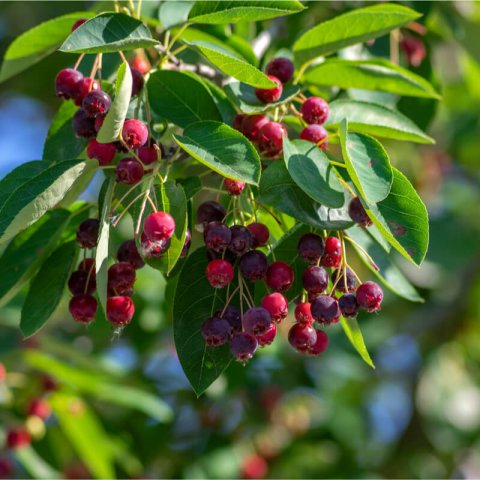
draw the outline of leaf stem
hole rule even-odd
[[[184,32],[191,24],[187,22],[183,25],[173,37],[167,47],[166,52],[167,53],[168,53],[175,43],[180,37]]]
[[[351,243],[363,253],[367,259],[371,264],[376,271],[380,270],[372,258],[361,245],[360,245],[350,237],[346,236],[345,235],[345,239],[349,241]]]
[[[81,62],[85,56],[85,54],[80,54],[73,68],[75,70],[77,70]]]
[[[339,180],[342,184],[349,192],[354,198],[358,196],[357,195],[348,184],[344,179],[339,176],[338,177]]]

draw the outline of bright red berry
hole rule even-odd
[[[83,221],[78,227],[76,235],[76,239],[82,248],[93,248],[97,245],[97,241],[99,232],[99,220],[91,218]]]
[[[383,299],[383,291],[381,287],[376,283],[371,281],[367,281],[359,286],[356,293],[356,298],[359,306],[365,309],[370,312],[372,312],[380,309],[380,306]]]
[[[49,404],[46,400],[40,399],[33,399],[29,405],[28,410],[28,415],[32,416],[36,416],[42,419],[42,420],[46,420],[49,416],[51,412],[51,408]]]
[[[105,115],[99,115],[95,118],[94,127],[96,132],[98,132],[102,126],[105,119]],[[115,143],[114,144],[115,146]]]
[[[281,261],[276,261],[270,265],[267,271],[266,278],[267,285],[273,289],[280,292],[286,291],[290,288],[293,283],[294,279],[294,274],[293,270],[289,264],[285,262]]]
[[[79,82],[83,80],[83,74],[77,70],[73,69],[62,69],[57,75],[55,81],[55,85],[56,95],[59,97],[67,100],[73,98],[77,95],[79,88]]]
[[[325,244],[325,250],[320,262],[322,266],[334,268],[338,268],[342,257],[342,245],[340,240],[336,237],[327,237]]]
[[[350,293],[342,296],[339,300],[339,305],[341,312],[344,317],[356,317],[358,313],[359,306],[355,295]]]
[[[276,157],[283,151],[283,134],[287,134],[286,128],[282,124],[274,122],[267,122],[260,130],[258,136],[258,146],[260,151],[268,157]]]
[[[226,215],[226,211],[224,207],[217,202],[213,201],[206,201],[199,205],[197,212],[197,218],[199,223],[222,222]]]
[[[237,196],[241,194],[245,187],[245,182],[236,181],[231,179],[226,178],[224,182],[225,188],[229,194],[233,196]]]
[[[316,124],[312,124],[303,129],[300,135],[300,138],[315,144],[322,150],[326,151],[328,146],[327,137],[328,139],[328,133],[324,127]]]
[[[272,344],[276,336],[277,332],[277,328],[275,323],[271,323],[270,327],[264,334],[256,336],[259,346],[266,346]]]
[[[288,301],[282,293],[275,292],[265,296],[261,302],[261,306],[269,312],[272,320],[275,322],[280,323],[283,319],[287,317],[288,313]]]
[[[138,70],[134,68],[131,68],[132,80],[132,89],[131,93],[132,97],[138,95],[141,91],[144,85],[144,79],[142,73]]]
[[[205,321],[202,326],[202,334],[206,344],[210,347],[218,347],[227,343],[233,332],[233,329],[229,323],[225,319],[215,316]]]
[[[289,59],[282,57],[272,59],[267,65],[266,70],[267,75],[272,75],[277,78],[283,83],[288,83],[292,79],[294,71],[294,65]]]
[[[309,294],[316,295],[323,293],[326,289],[328,285],[329,280],[327,271],[323,268],[318,266],[308,266],[304,271],[302,278],[302,283],[303,287]]]
[[[281,97],[283,90],[282,82],[276,77],[272,75],[268,75],[268,78],[276,84],[277,86],[273,88],[267,89],[262,89],[258,88],[254,91],[257,97],[262,103],[268,104],[278,101]]]
[[[268,470],[268,464],[264,458],[256,454],[252,454],[244,458],[242,462],[241,469],[241,478],[248,479],[261,479],[266,477]]]
[[[81,293],[83,294],[76,295],[71,298],[69,305],[69,309],[70,313],[75,320],[82,323],[86,324],[94,320],[97,310],[97,300],[93,296]]]
[[[112,265],[108,270],[108,294],[111,296],[131,296],[133,293],[133,287],[136,277],[135,269],[130,263],[124,262],[120,262]]]
[[[107,318],[109,322],[115,325],[126,325],[130,323],[133,317],[135,311],[134,304],[131,298],[127,296],[112,296],[107,299],[107,306],[106,310]]]
[[[72,127],[74,132],[77,137],[89,139],[95,137],[97,132],[95,129],[95,119],[91,118],[87,116],[85,111],[80,107],[74,115],[72,119]]]
[[[141,57],[134,57],[129,63],[131,67],[137,70],[143,75],[144,75],[149,72],[151,67],[150,66],[149,62],[145,59]]]
[[[372,222],[363,206],[361,201],[359,197],[355,197],[350,201],[348,211],[351,219],[362,227],[367,227],[371,226],[373,222]]]
[[[304,302],[297,305],[295,309],[295,316],[297,323],[298,323],[304,326],[313,324],[313,318],[311,314],[311,304],[308,302]]]
[[[256,248],[260,246],[264,246],[268,242],[269,238],[269,231],[266,225],[256,222],[257,223],[252,223],[247,226],[248,230],[251,232],[253,239],[253,248]]]
[[[76,94],[74,98],[74,103],[78,106],[82,105],[83,100],[88,93],[92,91],[100,90],[100,86],[98,82],[94,80],[89,77],[84,77],[77,85],[77,89]]]
[[[265,116],[260,114],[254,115],[245,115],[241,127],[241,131],[247,138],[253,142],[257,142],[260,130],[265,124],[269,123],[269,118]]]
[[[237,255],[242,255],[251,249],[253,245],[253,238],[250,232],[246,227],[239,225],[234,225],[230,228],[231,234],[231,238],[230,243],[228,247],[229,250]]]
[[[320,236],[316,234],[312,233],[308,233],[301,236],[297,245],[297,249],[300,257],[301,258],[311,264],[316,264],[320,259],[324,252],[325,247],[325,243],[324,239]]]
[[[316,322],[322,325],[329,325],[332,323],[336,323],[341,315],[341,313],[338,302],[334,297],[325,295],[321,295],[312,300],[311,305],[311,310],[312,316]]]
[[[78,270],[73,272],[72,273],[68,281],[68,287],[72,294],[75,295],[86,294],[90,295],[95,292],[96,288],[96,274],[88,272],[84,270]]]
[[[420,39],[416,37],[410,36],[405,36],[401,41],[401,46],[406,56],[408,63],[414,67],[419,67],[426,56],[426,51],[424,42]]]
[[[296,322],[290,329],[288,335],[288,340],[291,346],[298,351],[302,353],[306,352],[315,344],[316,340],[316,331],[312,326],[308,325],[302,325]]]
[[[266,255],[262,252],[257,250],[253,250],[244,254],[240,259],[239,266],[241,272],[244,277],[250,281],[253,282],[264,279],[268,268],[268,261]]]
[[[175,222],[173,218],[169,213],[165,212],[156,212],[148,215],[144,222],[143,231],[148,239],[155,241],[165,240],[170,239],[173,235],[175,231]]]
[[[257,350],[258,348],[258,342],[255,336],[249,334],[245,332],[241,332],[234,335],[230,343],[230,351],[236,360],[241,363],[244,363],[251,359]]]
[[[234,270],[232,266],[228,261],[220,259],[216,259],[208,263],[206,270],[206,276],[211,286],[215,288],[222,288],[229,284],[233,280],[234,274]]]
[[[119,262],[127,262],[131,264],[133,268],[138,269],[142,268],[145,264],[139,253],[136,245],[135,240],[125,240],[120,246],[117,252],[117,258]]]
[[[6,369],[2,362],[1,364],[0,362],[0,382],[1,382],[5,381],[6,375]]]
[[[74,31],[80,26],[85,23],[88,19],[84,18],[80,18],[72,25],[71,29],[72,33]]]
[[[116,151],[115,145],[112,143],[99,143],[95,138],[89,141],[87,148],[87,154],[88,158],[93,159],[97,159],[101,166],[107,165],[111,163],[115,157]]]
[[[323,124],[327,120],[329,113],[329,108],[328,104],[324,99],[317,97],[310,97],[302,104],[301,109],[302,116],[306,123],[311,124]]]
[[[118,183],[124,183],[122,184],[132,185],[138,183],[143,177],[144,173],[144,169],[142,165],[139,161],[134,158],[122,158],[118,163],[115,170],[115,178]]]
[[[27,446],[31,443],[31,439],[30,435],[26,429],[22,428],[12,429],[7,432],[6,443],[7,447],[11,449],[16,449],[21,448]]]
[[[142,122],[138,120],[134,119],[125,120],[122,130],[122,137],[125,142],[130,149],[136,149],[142,146],[147,142],[148,138],[148,129],[146,125]]]
[[[317,338],[315,343],[311,346],[309,348],[307,353],[313,356],[317,356],[324,352],[328,346],[328,342],[329,342],[328,336],[325,331],[321,330],[316,330],[316,332]]]
[[[146,145],[147,146],[140,147],[137,152],[138,157],[139,157],[143,164],[148,165],[152,164],[158,161],[160,152],[162,147],[155,148],[154,146],[150,146]]]
[[[269,311],[262,307],[254,307],[247,310],[243,317],[243,323],[245,331],[250,334],[256,336],[262,335],[267,332],[271,325],[272,321]]]

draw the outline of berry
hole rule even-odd
[[[372,312],[380,309],[380,305],[383,299],[383,291],[381,287],[376,283],[371,281],[367,281],[359,286],[356,293],[356,298],[359,306],[365,309],[369,312]]]
[[[116,151],[115,145],[112,143],[99,143],[95,138],[89,141],[87,148],[87,154],[88,158],[93,159],[97,159],[101,166],[107,165],[111,163],[115,157]]]
[[[90,322],[95,318],[97,310],[97,300],[93,296],[81,293],[72,297],[69,303],[69,309],[70,313],[75,320],[80,322],[86,324]]]
[[[309,294],[316,295],[323,293],[326,289],[328,285],[329,280],[327,271],[323,268],[318,266],[309,266],[304,271],[302,279],[302,283],[303,287]]]
[[[329,108],[328,104],[324,99],[317,97],[310,97],[302,104],[301,109],[302,116],[306,123],[311,124],[323,124],[327,120],[329,113]]]
[[[317,323],[324,325],[329,325],[337,322],[341,314],[340,308],[337,300],[333,296],[320,295],[314,299],[311,303],[311,310],[312,316]]]
[[[108,270],[108,292],[110,296],[131,296],[133,292],[133,287],[136,277],[135,269],[130,263],[124,262],[120,262],[112,265]]]
[[[142,165],[139,161],[134,158],[122,158],[118,163],[115,170],[115,178],[118,183],[124,183],[122,184],[132,185],[138,183],[142,179],[144,174],[144,170]]]
[[[96,278],[95,274],[90,273],[84,270],[77,270],[72,273],[68,281],[68,287],[72,294],[75,295],[86,294],[90,295],[95,292],[96,288]]]
[[[84,98],[82,102],[82,107],[85,111],[88,116],[94,118],[100,115],[105,115],[109,110],[111,106],[111,101],[110,96],[106,93],[100,90],[93,90],[87,94]]]
[[[300,135],[300,138],[315,144],[322,150],[326,151],[328,146],[327,137],[328,139],[328,133],[324,127],[316,124],[312,124],[303,129]]]
[[[96,273],[95,268],[95,259],[93,258],[87,258],[83,260],[78,264],[77,270],[83,270],[89,272],[93,275],[97,274]]]
[[[407,36],[402,39],[400,44],[406,56],[408,63],[414,67],[419,67],[426,56],[426,51],[424,42],[420,39],[416,37],[411,36]]]
[[[272,323],[270,327],[264,334],[257,336],[256,336],[259,346],[266,346],[272,344],[276,336],[277,330],[276,324]]]
[[[239,309],[233,306],[229,305],[225,309],[222,315],[222,310],[218,310],[215,315],[220,317],[227,321],[232,328],[232,333],[238,333],[242,331],[242,322],[241,313]]]
[[[23,428],[13,429],[8,431],[6,438],[6,444],[8,448],[12,449],[16,449],[27,446],[31,443],[31,439],[30,435],[27,430]]]
[[[244,254],[240,259],[239,266],[241,272],[244,277],[250,281],[253,282],[261,280],[265,277],[268,267],[268,263],[266,255],[262,252],[257,250],[253,250]]]
[[[297,247],[299,255],[301,258],[311,264],[317,264],[324,252],[325,247],[325,243],[323,238],[316,234],[312,233],[308,233],[301,236],[300,238]]]
[[[229,194],[233,196],[237,196],[241,194],[245,187],[245,182],[236,181],[231,179],[226,178],[224,182],[225,188]]]
[[[95,118],[94,127],[96,132],[98,132],[102,126],[105,119],[105,115],[99,115]],[[114,143],[113,144],[116,148],[116,144]]]
[[[267,65],[266,68],[266,73],[275,77],[279,79],[283,83],[288,83],[292,78],[294,71],[294,65],[289,59],[281,57],[272,59]]]
[[[241,127],[241,131],[247,138],[253,142],[257,142],[260,129],[266,124],[269,123],[269,118],[265,116],[260,114],[254,115],[245,115]]]
[[[221,222],[226,215],[226,211],[224,207],[217,202],[213,201],[207,201],[201,204],[200,204],[197,210],[197,218],[199,223]]]
[[[297,305],[294,312],[297,323],[298,323],[304,326],[313,324],[313,318],[311,314],[311,304],[308,302],[304,302]]]
[[[276,84],[277,86],[273,88],[267,89],[263,89],[257,88],[255,91],[256,96],[261,102],[266,104],[271,103],[278,101],[281,97],[283,90],[282,82],[276,77],[272,75],[268,75],[268,78]]]
[[[261,307],[268,311],[273,321],[279,323],[288,316],[288,301],[285,296],[278,292],[274,292],[265,296],[261,302]]]
[[[336,285],[335,290],[346,293],[355,291],[356,287],[356,278],[351,269],[347,267],[346,272],[346,282],[343,270],[344,269],[339,269],[332,273],[332,283]]]
[[[294,280],[294,274],[293,270],[290,265],[285,262],[281,261],[276,261],[270,265],[267,271],[266,278],[267,285],[273,289],[277,291],[284,291],[288,290],[291,286]]]
[[[328,336],[325,331],[321,330],[316,330],[316,332],[317,338],[315,343],[311,346],[309,348],[307,353],[313,356],[317,356],[324,352],[328,346],[328,342],[329,342]]]
[[[154,146],[144,146],[139,148],[137,154],[143,164],[148,165],[152,164],[158,161],[159,156],[158,154],[161,150],[160,146],[158,151]]]
[[[204,241],[208,249],[212,250],[215,252],[221,252],[227,248],[231,241],[232,235],[230,228],[226,225],[220,222],[210,222],[205,226],[204,233]]]
[[[14,467],[11,461],[7,458],[0,457],[0,479],[9,479],[14,478]]]
[[[291,346],[298,351],[302,353],[306,352],[315,344],[316,340],[316,331],[312,326],[308,325],[302,325],[296,322],[290,329],[288,335],[288,340]]]
[[[185,236],[184,244],[182,248],[182,250],[180,256],[182,258],[186,257],[188,254],[189,249],[191,244],[191,233],[189,229],[187,228]]]
[[[268,470],[268,465],[265,459],[259,455],[253,454],[244,458],[242,462],[241,469],[241,478],[248,479],[261,479],[266,477]]]
[[[168,249],[170,247],[171,241],[170,239],[165,240],[153,241],[147,238],[147,236],[142,231],[141,238],[141,248],[142,256],[148,258],[160,258]]]
[[[250,232],[246,227],[239,225],[235,225],[230,227],[231,235],[231,240],[228,249],[237,255],[242,255],[251,249],[253,245],[253,238]]]
[[[55,85],[56,95],[59,97],[67,100],[73,98],[77,95],[79,87],[79,82],[83,80],[83,74],[77,70],[73,69],[64,69],[60,70],[56,77],[55,81]]]
[[[342,245],[340,241],[337,237],[327,237],[325,244],[325,250],[320,262],[321,265],[325,267],[338,268],[342,257]]]
[[[206,276],[208,281],[212,287],[217,288],[222,288],[229,284],[233,280],[234,274],[234,270],[232,266],[228,261],[220,259],[216,259],[208,263],[206,270]]]
[[[256,351],[258,347],[258,343],[257,339],[253,336],[245,332],[241,332],[234,335],[230,343],[230,351],[234,357],[238,362],[244,363],[252,358]]]
[[[109,322],[115,325],[126,325],[131,322],[135,311],[134,304],[131,298],[127,296],[112,296],[107,299],[107,305],[106,310],[107,318]]]
[[[253,248],[256,248],[260,246],[264,246],[268,242],[269,238],[269,232],[268,228],[264,224],[256,222],[251,224],[247,226],[248,229],[252,235],[253,239]]]
[[[80,26],[85,23],[88,19],[84,18],[80,18],[72,25],[71,29],[72,33],[74,31]]]
[[[91,218],[83,221],[78,227],[76,235],[76,239],[82,248],[93,248],[97,245],[97,241],[99,229],[99,220]]]
[[[133,97],[139,94],[141,91],[144,85],[144,79],[142,73],[138,70],[134,68],[131,68],[132,80],[132,87],[131,96]]]
[[[100,90],[100,86],[98,82],[88,77],[86,77],[78,82],[76,94],[74,98],[74,103],[78,106],[82,105],[83,100],[88,93],[96,90]]]
[[[214,316],[203,323],[201,331],[206,344],[211,347],[217,347],[222,345],[226,343],[229,339],[232,334],[233,329],[227,320],[217,316]]]
[[[28,411],[28,416],[36,416],[42,419],[42,420],[46,420],[49,416],[51,412],[50,406],[48,402],[42,399],[35,399],[29,404]]]
[[[144,222],[143,231],[148,239],[154,241],[158,241],[170,239],[173,235],[175,231],[175,222],[172,216],[166,212],[156,212],[148,215]]]
[[[147,142],[148,138],[148,129],[146,125],[142,122],[134,119],[125,120],[122,130],[122,137],[124,141],[130,149],[134,149],[138,148],[142,146]]]
[[[267,332],[271,325],[272,321],[270,314],[265,308],[261,307],[253,307],[246,311],[243,317],[243,323],[245,331],[250,334],[256,336],[262,335]]]
[[[264,153],[268,157],[276,157],[283,151],[283,134],[288,134],[285,128],[282,124],[274,122],[267,122],[260,130],[258,136],[258,142],[259,150]]]
[[[373,222],[369,218],[363,206],[359,197],[355,197],[350,201],[348,210],[350,218],[362,227],[366,227],[371,226]]]
[[[248,116],[244,114],[236,114],[234,118],[232,124],[232,128],[243,133],[242,130],[242,126],[244,119]]]
[[[6,369],[2,362],[1,364],[0,362],[0,383],[4,381],[5,381],[6,377]]]
[[[359,306],[355,295],[350,293],[342,296],[338,301],[341,312],[344,317],[356,317],[358,313]]]
[[[72,127],[76,136],[79,137],[89,139],[95,137],[96,133],[95,126],[95,119],[91,118],[87,116],[85,111],[80,107],[74,115],[72,119]]]
[[[139,253],[136,245],[135,240],[125,240],[120,246],[117,252],[117,258],[119,262],[127,262],[132,265],[134,269],[138,269],[142,268],[145,264]]]
[[[149,62],[145,59],[141,57],[135,57],[129,62],[131,67],[137,70],[143,75],[144,75],[149,72],[151,67],[150,66]]]

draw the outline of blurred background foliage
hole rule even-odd
[[[419,270],[403,262],[402,268],[427,301],[413,304],[387,293],[381,314],[360,320],[366,342],[377,368],[372,371],[357,355],[338,328],[333,327],[330,347],[321,358],[302,358],[281,341],[245,367],[234,365],[200,398],[195,398],[176,357],[168,314],[170,297],[161,274],[147,267],[139,271],[136,287],[136,319],[120,338],[113,339],[108,323],[100,318],[87,330],[70,319],[64,302],[49,325],[33,338],[23,341],[17,328],[24,291],[0,309],[0,361],[6,366],[7,378],[0,382],[0,446],[7,430],[25,422],[34,439],[32,446],[15,452],[0,449],[0,476],[50,478],[257,478],[480,478],[480,224],[479,206],[480,96],[480,2],[403,2],[424,14],[420,22],[428,29],[422,37],[428,56],[413,71],[433,80],[443,95],[443,101],[407,98],[400,101],[397,107],[438,140],[435,146],[415,146],[398,142],[386,143],[392,160],[412,179],[428,207],[431,221],[431,243],[425,264]],[[74,56],[57,53],[2,85],[0,93],[0,177],[24,161],[40,158],[49,123],[60,103],[53,92],[53,80],[58,69],[73,63]],[[267,58],[290,46],[298,33],[322,20],[368,3],[364,2],[307,2],[308,12],[254,25],[234,25],[232,29],[250,42],[265,28],[271,35]],[[0,57],[14,37],[43,20],[84,8],[112,9],[106,2],[0,2]],[[44,423],[35,417],[25,418],[29,401],[39,397],[47,398],[53,412]],[[358,56],[367,49],[375,55],[388,57],[388,37],[341,53],[347,57]],[[394,96],[363,91],[349,91],[349,96],[383,102],[397,102]],[[116,245],[131,234],[127,224],[116,233]],[[145,2],[144,7],[156,17],[157,2]],[[95,200],[96,185],[84,194],[86,200]],[[210,26],[209,33],[229,34]],[[402,51],[399,61],[408,66]]]

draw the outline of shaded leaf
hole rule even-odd
[[[184,23],[188,20],[188,15],[195,1],[181,1],[169,0],[167,1],[163,1],[160,6],[158,15],[161,23],[164,29],[170,29],[175,26]]]
[[[366,347],[358,322],[356,318],[345,318],[340,316],[340,322],[345,333],[350,342],[361,357],[370,367],[375,368],[375,367]]]

